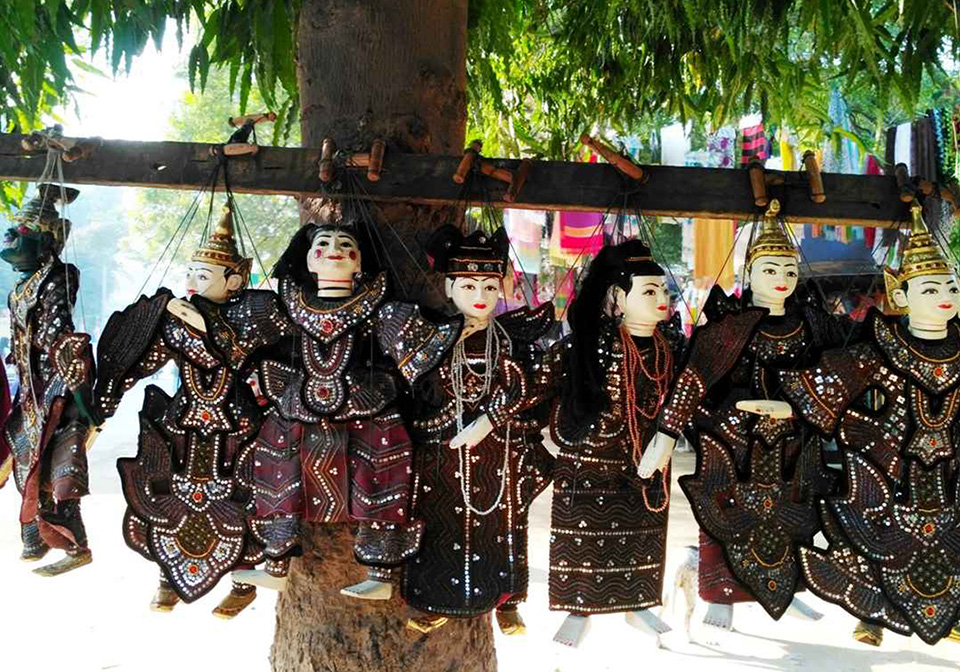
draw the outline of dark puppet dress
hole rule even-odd
[[[785,391],[803,418],[825,435],[836,437],[845,461],[846,488],[841,496],[827,497],[820,505],[829,546],[825,551],[806,545],[799,550],[807,586],[822,598],[842,606],[853,615],[906,635],[914,632],[930,645],[947,636],[960,617],[960,486],[957,450],[960,428],[960,322],[950,321],[946,339],[930,340],[915,338],[897,318],[885,317],[874,309],[866,320],[863,343],[825,353],[814,369],[782,373]]]
[[[359,522],[355,551],[358,561],[369,567],[393,569],[419,549],[423,523],[411,518],[412,447],[397,407],[401,376],[411,383],[435,367],[458,333],[459,321],[436,325],[423,320],[414,304],[385,301],[387,289],[386,276],[381,274],[344,299],[323,299],[300,287],[289,277],[281,279],[280,297],[295,327],[293,338],[286,341],[274,359],[265,359],[259,368],[263,393],[273,404],[256,440],[255,463],[257,514],[252,523],[253,534],[266,546],[267,556],[279,560],[299,553],[299,529],[301,522],[322,523]]]
[[[677,437],[685,431],[697,453],[696,472],[679,480],[701,528],[699,583],[700,597],[710,603],[727,604],[756,599],[774,619],[780,617],[791,602],[801,575],[794,551],[798,544],[809,543],[820,527],[816,498],[833,490],[835,479],[823,464],[820,438],[793,419],[775,419],[736,409],[737,401],[756,399],[787,400],[779,385],[778,372],[811,365],[824,347],[842,343],[851,328],[798,296],[789,301],[784,316],[771,316],[766,309],[749,307],[749,293],[740,300],[727,297],[715,286],[704,309],[710,321],[695,331],[688,356],[660,416],[660,430]]]
[[[552,303],[534,310],[524,308],[501,315],[486,329],[472,334],[463,341],[466,362],[461,388],[463,428],[486,412],[495,429],[476,446],[453,451],[448,444],[458,431],[457,416],[458,404],[452,351],[447,352],[440,366],[414,387],[411,432],[415,449],[414,515],[426,523],[421,551],[405,565],[402,596],[411,606],[422,611],[449,617],[474,617],[505,604],[516,604],[525,600],[528,582],[527,536],[529,504],[549,485],[554,460],[544,446],[541,434],[546,414],[539,407],[553,370],[535,343],[554,323]],[[499,354],[488,394],[483,395],[487,334],[493,328]]]
[[[550,547],[549,608],[584,615],[639,610],[661,604],[669,506],[670,469],[643,480],[637,474],[640,452],[656,432],[655,419],[669,387],[683,340],[676,329],[659,329],[653,337],[633,337],[606,318],[601,332],[599,357],[603,358],[604,392],[610,403],[594,423],[587,425],[567,421],[562,402],[555,404],[551,419],[551,435],[560,450],[554,475]]]
[[[12,411],[4,427],[3,438],[12,453],[15,484],[22,495],[20,519],[25,552],[38,552],[45,545],[73,552],[86,547],[86,535],[80,512],[80,498],[88,493],[88,469],[85,444],[89,423],[80,412],[74,393],[93,383],[94,369],[89,335],[75,332],[71,315],[79,287],[79,272],[73,265],[65,265],[54,255],[29,277],[17,284],[9,297],[11,320],[12,359],[17,366],[20,384]]]
[[[144,298],[110,318],[98,345],[98,400],[105,416],[112,415],[124,392],[171,361],[177,362],[180,384],[172,399],[156,386],[147,386],[141,414],[138,455],[117,460],[126,507],[123,535],[129,547],[160,566],[164,576],[180,598],[189,603],[208,593],[224,575],[241,565],[250,566],[262,560],[262,549],[248,534],[246,520],[254,512],[252,444],[263,415],[247,382],[256,362],[254,352],[276,342],[292,329],[274,292],[247,290],[219,305],[197,296],[191,300],[204,316],[208,333],[199,334],[165,309],[172,294],[163,289],[151,298]]]

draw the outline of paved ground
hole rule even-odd
[[[16,518],[19,499],[12,483],[0,491],[0,569],[6,580],[0,604],[4,641],[1,670],[62,671],[130,670],[135,672],[214,670],[266,671],[274,623],[274,598],[265,593],[245,613],[230,623],[214,618],[209,613],[228,588],[224,585],[193,605],[178,607],[174,615],[153,614],[146,608],[157,580],[155,568],[125,547],[120,532],[123,504],[114,463],[117,457],[135,453],[136,414],[142,395],[131,392],[91,453],[92,495],[84,500],[84,514],[95,555],[94,564],[55,580],[36,577],[17,558],[20,548]],[[638,670],[698,671],[708,665],[710,672],[741,670],[828,670],[832,672],[925,672],[960,669],[960,643],[944,642],[933,648],[916,639],[888,634],[881,649],[872,649],[851,640],[852,618],[842,610],[810,596],[804,598],[826,614],[815,624],[788,618],[773,623],[758,606],[738,606],[735,621],[738,632],[711,638],[695,628],[691,642],[683,631],[683,599],[663,616],[676,629],[663,639],[664,648],[628,627],[620,615],[594,617],[588,638],[578,651],[555,646],[550,639],[565,615],[547,611],[546,577],[550,500],[549,491],[533,505],[531,532],[532,581],[529,603],[522,609],[530,631],[526,637],[506,638],[496,635],[502,672],[588,672]],[[685,545],[696,543],[697,529],[683,495],[674,487],[671,515],[667,591],[671,591],[674,569],[686,553]],[[692,456],[679,455],[676,466],[678,474],[692,472]],[[702,616],[704,605],[698,605],[695,622]]]

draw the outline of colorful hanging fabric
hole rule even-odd
[[[510,258],[517,270],[527,274],[539,274],[541,267],[541,246],[546,218],[546,213],[542,211],[509,209],[504,211],[504,223],[510,242]]]
[[[694,237],[693,247],[694,255],[693,280],[698,283],[706,281],[714,285],[714,281],[726,291],[730,290],[734,283],[734,267],[732,251],[735,238],[736,222],[731,220],[715,220],[695,219],[693,227]]]
[[[758,115],[753,115],[741,121],[741,166],[746,168],[753,160],[763,161],[769,158],[768,142],[764,132],[764,126]]]
[[[603,245],[603,213],[566,211],[559,214],[560,227],[560,245],[563,250],[576,256],[594,256]]]
[[[856,143],[846,137],[841,135],[838,142],[830,142],[824,151],[822,166],[823,172],[836,172],[848,174],[859,174],[860,153]],[[852,132],[852,126],[847,105],[838,89],[832,89],[828,109],[828,113],[835,129]]]

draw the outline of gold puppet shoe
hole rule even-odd
[[[150,610],[156,612],[164,613],[171,612],[181,599],[176,593],[165,581],[162,580],[150,604]]]
[[[255,586],[246,584],[234,584],[230,592],[219,604],[212,612],[214,616],[227,620],[234,618],[239,614],[256,599],[257,595]]]
[[[509,609],[496,609],[496,618],[499,629],[503,634],[508,636],[521,635],[526,635],[527,629],[518,609],[516,607]]]
[[[69,553],[62,559],[51,564],[32,570],[36,575],[47,577],[52,577],[64,574],[91,563],[92,561],[92,552],[88,549],[84,549],[75,553]]]
[[[449,620],[447,617],[439,616],[434,616],[422,615],[424,616],[413,617],[409,618],[405,626],[410,630],[424,634],[428,634],[443,627]]]
[[[883,640],[883,629],[881,626],[859,621],[854,631],[853,636],[856,641],[872,646],[879,647]]]

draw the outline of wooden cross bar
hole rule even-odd
[[[377,201],[399,201],[431,205],[486,202],[498,208],[595,211],[639,210],[649,215],[719,219],[751,218],[758,212],[748,170],[641,165],[646,181],[641,184],[627,178],[610,164],[545,161],[533,161],[528,167],[524,186],[512,203],[504,199],[511,185],[483,176],[475,176],[470,194],[452,179],[463,157],[386,152],[379,181],[367,181],[365,168],[339,167],[339,172],[356,171],[363,188],[362,198]],[[65,167],[65,178],[69,183],[195,190],[206,187],[218,160],[216,153],[221,144],[104,140],[94,153]],[[821,224],[890,227],[909,220],[909,207],[901,200],[896,177],[820,173],[825,202],[813,203],[807,173],[766,171],[783,180],[778,196],[788,221]],[[237,193],[340,197],[346,193],[342,174],[325,186],[317,176],[321,148],[288,148],[261,146],[256,156],[229,160],[230,188]],[[26,151],[21,145],[22,135],[0,133],[0,180],[35,181],[42,174],[46,157],[43,153]],[[500,167],[516,172],[521,161],[485,159]],[[477,188],[476,180],[483,180],[482,190]]]

